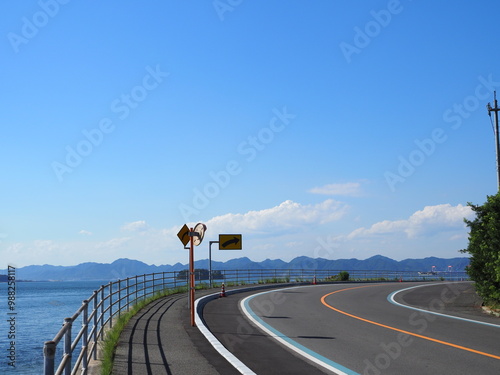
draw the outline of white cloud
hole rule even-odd
[[[83,230],[83,229],[79,231],[79,234],[87,236],[91,236],[93,233],[89,231],[85,230]]]
[[[291,230],[303,229],[304,226],[308,226],[316,224],[322,224],[338,220],[345,214],[347,207],[344,203],[329,199],[315,205],[304,205],[288,200],[275,207],[258,211],[252,211],[242,214],[227,214],[215,217],[211,219],[206,223],[209,230],[222,233],[231,231],[261,233],[275,233],[293,229]]]
[[[355,230],[348,235],[348,239],[378,235],[403,233],[409,238],[415,238],[421,235],[439,233],[445,231],[463,229],[465,225],[463,219],[465,218],[472,219],[473,213],[470,207],[461,205],[453,206],[449,204],[442,204],[434,206],[426,206],[423,210],[417,211],[407,219],[394,221],[385,220],[374,224],[369,228],[359,228]]]
[[[26,246],[22,243],[13,243],[6,248],[6,253],[9,254],[18,254],[22,252],[25,247]]]
[[[46,252],[52,252],[61,248],[59,244],[54,241],[50,240],[37,240],[33,241],[34,248],[35,246],[39,251]]]
[[[208,259],[208,241],[217,240],[220,233],[241,233],[244,239],[242,252],[212,252],[213,259],[219,261],[245,256],[254,260],[277,259],[290,260],[298,256],[322,257],[333,259],[352,257],[363,259],[378,253],[396,259],[431,256],[459,256],[457,250],[465,247],[467,231],[463,221],[464,217],[472,219],[473,213],[468,206],[446,204],[426,207],[401,220],[381,220],[368,227],[355,229],[357,225],[355,220],[345,220],[350,207],[344,203],[332,199],[328,199],[316,204],[303,204],[288,200],[276,206],[259,210],[221,215],[206,221],[207,231],[204,241],[195,251],[196,259]],[[150,264],[162,264],[187,263],[188,256],[177,236],[180,226],[161,228],[150,227],[142,220],[122,225],[122,236],[109,237],[99,241],[81,231],[75,241],[40,240],[5,244],[0,251],[0,257],[20,266],[31,264],[57,264],[72,265],[89,261],[110,263],[119,258],[137,259]]]
[[[128,242],[133,238],[131,237],[123,237],[119,238],[114,238],[110,240],[98,243],[94,246],[98,249],[115,249],[120,247],[127,242]]]
[[[18,266],[22,266],[30,264],[49,264],[58,265],[64,263],[75,254],[74,247],[69,245],[70,244],[51,240],[36,240],[23,243],[18,242],[9,244],[4,251],[0,251],[0,257],[8,260],[10,265],[20,262]],[[27,264],[23,264],[23,262],[28,262]]]
[[[143,231],[147,229],[148,227],[146,221],[142,220],[138,221],[137,221],[125,224],[121,228],[122,231],[128,231],[132,232]]]
[[[468,235],[467,233],[463,233],[461,234],[456,234],[452,235],[449,239],[451,241],[463,240],[468,239]]]
[[[385,220],[374,224],[368,229],[364,228],[359,228],[350,233],[347,237],[350,239],[358,237],[366,236],[383,234],[399,232],[404,231],[407,226],[407,221],[404,220],[394,221]]]
[[[410,224],[406,231],[409,237],[411,238],[423,233],[431,231],[462,228],[465,226],[464,219],[465,218],[471,219],[474,214],[472,210],[469,206],[464,206],[460,204],[456,206],[452,206],[449,204],[441,204],[443,205],[431,206],[426,206],[423,210],[415,212],[409,219]]]
[[[352,182],[348,183],[328,184],[321,187],[315,187],[309,190],[309,192],[314,194],[331,195],[355,196],[359,196],[361,191],[360,190],[361,184],[357,182]]]

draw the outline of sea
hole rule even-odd
[[[8,284],[0,281],[0,374],[33,375],[42,375],[44,368],[43,346],[45,341],[51,341],[61,328],[65,318],[73,315],[81,305],[83,300],[87,299],[92,295],[93,291],[99,289],[101,285],[109,283],[106,281],[76,281],[26,282],[16,281],[15,305],[8,306]],[[62,350],[62,344],[57,347],[58,352]],[[9,309],[14,306],[14,310]]]

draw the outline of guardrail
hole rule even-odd
[[[164,272],[140,275],[116,281],[103,285],[86,300],[82,301],[82,306],[70,317],[64,319],[63,326],[53,339],[44,343],[44,375],[62,374],[66,375],[75,374],[80,370],[82,375],[87,374],[88,364],[91,359],[97,360],[98,342],[104,338],[105,328],[112,328],[114,319],[119,318],[121,314],[129,310],[133,305],[166,289],[172,289],[186,285],[186,280],[179,279],[179,272]],[[64,338],[64,347],[62,355],[56,361],[57,346]],[[72,327],[81,320],[81,328],[72,340]],[[73,358],[74,351],[78,352],[77,357]]]
[[[342,281],[334,276],[339,274],[343,270],[323,270],[301,269],[275,269],[271,270],[265,269],[260,270],[230,270],[212,271],[218,272],[222,275],[222,279],[213,278],[214,282],[220,284],[222,281],[226,283],[247,284],[282,282],[297,282],[310,281],[315,278],[319,281]],[[449,281],[457,281],[469,279],[465,271],[457,272],[428,272],[406,271],[348,270],[349,276],[349,280],[354,281],[374,280],[383,281],[418,281],[436,279],[441,279]]]
[[[79,372],[83,375],[87,374],[90,360],[97,360],[98,342],[104,339],[105,329],[113,327],[113,321],[139,302],[153,296],[157,293],[187,285],[188,274],[185,270],[180,272],[164,272],[139,275],[116,281],[103,285],[90,296],[72,316],[64,319],[63,326],[53,339],[44,343],[44,375],[73,375]],[[341,281],[338,276],[341,270],[286,269],[260,270],[214,270],[208,283],[208,275],[201,270],[195,270],[195,280],[198,285],[206,282],[207,287],[219,286],[223,281],[226,285],[256,284],[284,282],[327,281]],[[349,279],[363,281],[397,281],[416,281],[438,279],[453,281],[469,279],[465,272],[440,272],[424,273],[411,271],[369,271],[349,270]],[[72,327],[80,321],[81,327],[76,336],[72,338]],[[63,353],[57,357],[57,347],[62,339],[64,346]],[[76,359],[72,356],[76,352]]]

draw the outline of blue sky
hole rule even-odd
[[[297,256],[364,259],[378,253],[399,260],[408,258],[461,256],[458,250],[467,246],[467,231],[462,218],[472,218],[467,202],[480,204],[497,191],[494,136],[486,105],[500,87],[499,52],[494,46],[497,20],[494,1],[448,3],[402,0],[361,2],[343,1],[196,1],[96,2],[45,0],[3,3],[0,15],[2,100],[0,250],[2,262],[20,267],[31,264],[73,265],[83,262],[111,262],[122,256],[152,264],[188,263],[188,255],[175,235],[183,224],[205,223],[208,228],[204,242],[196,250],[196,259],[208,258],[208,241],[218,239],[218,233],[242,233],[243,251],[214,251],[212,259],[221,261],[242,256],[258,261],[268,258],[290,260]]]

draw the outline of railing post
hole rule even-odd
[[[143,295],[144,300],[146,299],[147,291],[147,285],[146,278],[146,274],[144,274],[143,277],[143,281],[144,297]]]
[[[121,315],[121,280],[118,280],[118,317],[122,316]]]
[[[129,293],[130,295],[129,287],[130,287],[129,283],[129,279],[127,276],[126,283],[126,292],[127,290],[126,298],[127,308],[127,312],[128,312],[130,308]]]
[[[97,317],[98,313],[97,308],[97,300],[98,292],[94,290],[93,299],[93,309],[94,313],[93,320],[93,326],[94,330],[93,337],[93,359],[97,361],[97,343],[98,323]]]
[[[63,325],[68,325],[64,338],[64,357],[69,357],[69,358],[66,363],[66,365],[64,369],[64,374],[67,375],[71,375],[71,359],[72,355],[71,346],[71,334],[72,322],[71,318],[65,318],[64,320],[65,324]]]
[[[109,314],[110,320],[109,318],[110,324],[110,328],[114,327],[113,326],[112,322],[113,314],[113,298],[112,296],[113,292],[112,283],[111,281],[108,285],[109,289]]]
[[[104,315],[104,301],[105,301],[104,297],[104,293],[105,285],[101,285],[101,289],[100,287],[101,293],[101,297],[100,301],[101,305],[100,311],[101,309],[100,317],[100,321],[99,325],[100,325],[101,336],[101,340],[105,339],[104,338],[104,328],[103,330],[104,324],[104,320],[105,322]]]
[[[44,375],[53,375],[55,370],[54,367],[54,362],[56,350],[56,343],[53,341],[46,341],[44,344],[44,350],[43,348],[44,358]]]
[[[138,275],[134,276],[135,280],[135,295],[134,304],[138,303],[138,280],[137,276]]]
[[[83,361],[82,368],[82,373],[85,374],[87,370],[88,364],[88,360],[87,356],[88,350],[88,300],[84,300],[83,303],[85,307],[84,307],[82,320],[82,324],[84,331],[83,330],[82,345],[83,356],[82,361]]]

